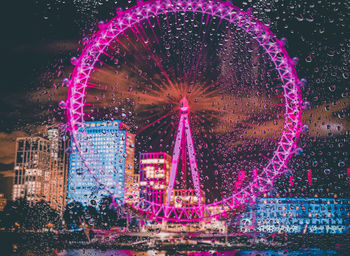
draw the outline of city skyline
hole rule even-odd
[[[99,202],[102,197],[89,196],[88,193],[98,193],[99,190],[104,196],[108,196],[109,190],[107,186],[106,189],[91,188],[82,193],[88,198],[85,200],[75,196],[76,188],[73,188],[74,192],[68,186],[67,191],[63,190],[57,196],[51,195],[54,192],[49,192],[50,186],[56,189],[55,185],[58,181],[61,185],[56,187],[64,188],[69,180],[68,176],[75,176],[75,179],[82,180],[85,186],[87,183],[81,179],[83,176],[90,175],[87,170],[77,176],[76,175],[76,168],[81,169],[86,169],[82,161],[79,166],[72,168],[70,167],[68,171],[68,166],[63,167],[69,163],[67,161],[68,151],[70,156],[69,167],[74,162],[80,162],[75,160],[78,154],[74,148],[74,143],[71,143],[71,149],[67,149],[68,142],[69,142],[67,134],[60,132],[58,128],[50,127],[42,136],[18,137],[16,140],[17,142],[15,158],[17,163],[14,169],[14,172],[20,172],[20,169],[24,166],[31,168],[28,164],[23,164],[27,158],[34,159],[31,155],[33,153],[26,154],[22,152],[33,147],[29,146],[24,147],[26,139],[30,141],[28,145],[32,145],[33,141],[45,141],[51,145],[46,147],[46,157],[53,160],[42,160],[38,159],[39,163],[43,162],[51,163],[41,169],[44,171],[48,171],[49,175],[39,174],[39,177],[43,176],[48,183],[48,177],[50,177],[50,185],[47,186],[41,196],[36,199],[36,203],[42,199],[46,200],[56,209],[63,209],[61,206],[66,204],[66,193],[72,193],[68,198],[68,203],[74,201],[82,202],[85,205],[91,205],[91,200]],[[137,195],[143,198],[144,188],[151,181],[152,185],[157,187],[156,189],[164,190],[159,198],[154,200],[149,196],[145,199],[159,203],[165,203],[166,189],[168,186],[168,182],[170,171],[171,162],[171,157],[165,153],[146,152],[140,153],[139,164],[139,170],[134,170],[137,159],[134,157],[135,139],[138,139],[132,134],[127,132],[120,137],[122,143],[127,145],[125,153],[122,153],[126,163],[122,166],[123,171],[120,173],[124,173],[122,179],[124,183],[120,186],[123,195],[119,195],[119,192],[110,194],[114,197],[116,196],[120,199],[116,202],[134,203],[137,199]],[[93,130],[98,130],[100,134],[99,136],[107,136],[110,131],[107,129],[112,129],[110,133],[118,138],[120,136],[116,133],[121,130],[127,131],[131,128],[128,127],[119,120],[117,121],[107,120],[105,121],[92,121],[86,122],[87,132],[92,134],[97,133]],[[194,191],[189,188],[182,188],[181,190],[182,185],[177,184],[176,189],[172,192],[175,193],[171,196],[172,204],[178,204],[182,201],[186,204],[187,196],[194,197]],[[159,163],[158,154],[163,154],[161,158],[168,158],[168,164],[163,163],[165,170],[154,168],[154,163]],[[293,175],[285,179],[279,179],[279,182],[283,182],[288,185],[289,189],[293,189],[295,180],[293,180],[299,177]],[[313,183],[318,180],[314,178],[310,168],[305,178],[309,186],[308,190],[312,190]],[[22,197],[26,197],[28,192],[17,192],[15,185],[12,187],[12,200]],[[24,180],[24,175],[19,173],[14,176],[10,176],[15,180],[14,184],[26,184],[16,181],[19,180]],[[58,179],[55,178],[55,171],[60,165],[62,169],[62,178]],[[108,140],[103,139],[101,145],[105,145],[107,141],[108,149],[109,151],[103,154],[111,155],[113,151],[110,151],[110,147],[115,147],[108,144]],[[165,183],[159,187],[159,184],[155,182],[154,178],[159,179],[160,171]],[[104,178],[97,178],[98,182],[94,180],[91,176],[88,180],[92,181],[97,187],[99,181],[104,181]],[[92,136],[89,143],[94,143],[94,147],[98,146],[100,142],[94,140],[94,137]],[[34,176],[38,175],[35,170],[33,169],[35,173],[28,173],[25,175]],[[237,184],[243,181],[244,177],[240,180],[238,176]],[[278,198],[280,193],[278,190],[274,192]],[[350,172],[349,168],[346,168],[346,173],[348,176]],[[98,170],[98,167],[92,167],[92,170]],[[96,148],[96,150],[103,152],[103,149]],[[183,169],[180,174],[183,179]],[[150,190],[145,193],[150,195],[151,191]],[[35,149],[39,149],[38,142]],[[73,177],[71,177],[70,183],[72,183]],[[176,197],[180,202],[176,203]],[[101,161],[106,163],[106,159]],[[189,205],[194,204],[189,201]],[[338,196],[333,193],[335,198]],[[202,200],[205,201],[203,194]],[[149,181],[146,177],[151,178]],[[152,160],[152,156],[156,160]],[[29,198],[29,202],[33,199]],[[30,181],[33,179],[26,179]],[[165,157],[166,154],[169,157]],[[147,163],[143,161],[148,161]]]
[[[71,4],[61,5],[55,2],[53,11],[48,10],[44,4],[28,1],[25,8],[21,9],[19,17],[4,29],[9,36],[1,44],[10,50],[4,54],[9,63],[4,68],[5,73],[3,85],[4,93],[1,109],[0,128],[0,176],[1,191],[9,198],[9,185],[13,168],[16,137],[30,135],[36,130],[41,130],[52,123],[64,121],[64,114],[57,108],[59,100],[64,100],[66,93],[66,87],[62,87],[62,81],[72,69],[70,58],[76,54],[81,47],[79,40],[82,34],[88,34],[92,23],[96,24],[102,17],[113,16],[114,12],[108,11],[107,4],[102,7],[94,6],[88,7],[99,11],[94,15],[84,10],[83,6]],[[288,33],[288,51],[291,55],[301,57],[297,68],[301,78],[305,77],[307,81],[305,97],[310,103],[310,109],[304,111],[303,123],[311,123],[308,137],[303,140],[301,146],[306,145],[305,152],[310,152],[314,144],[309,142],[316,139],[315,145],[324,144],[317,142],[336,136],[338,140],[345,140],[345,145],[340,149],[343,153],[347,145],[346,138],[346,133],[349,129],[349,121],[346,117],[349,106],[348,91],[344,91],[347,79],[347,71],[327,68],[341,62],[347,54],[342,55],[342,39],[345,35],[341,23],[325,23],[322,34],[314,30],[318,25],[305,19],[301,19],[291,16],[273,25],[273,29],[282,37],[284,33]],[[320,164],[323,156],[317,156],[312,162],[317,161],[316,171],[320,173],[327,169],[334,169],[333,174],[337,173],[341,162],[348,166],[348,161],[338,157],[339,161],[331,161],[330,168]],[[267,20],[268,15],[264,14],[262,6],[253,6],[260,18]],[[321,17],[325,6],[321,5],[311,11],[315,17]],[[25,43],[21,40],[23,36],[16,33],[19,28],[24,25],[28,28],[23,30],[28,39]],[[249,132],[263,136],[262,130],[256,127]],[[328,15],[333,18],[339,16],[333,9]],[[316,47],[323,47],[325,53],[317,54]],[[267,127],[273,127],[273,119],[267,123]],[[291,166],[298,171],[304,167]],[[308,162],[306,156],[299,162]],[[10,3],[10,8],[15,8],[14,3]],[[241,3],[235,3],[240,7],[245,8]],[[14,63],[18,59],[22,59],[21,63]],[[20,69],[21,76],[16,75]],[[70,31],[64,28],[71,26]],[[321,41],[325,36],[328,40]],[[327,177],[325,183],[330,182]],[[288,23],[288,28],[283,27]],[[10,68],[17,65],[16,69]],[[346,170],[346,166],[340,168]],[[279,4],[275,3],[277,9]],[[318,70],[323,70],[321,74]]]

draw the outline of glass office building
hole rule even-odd
[[[298,233],[321,234],[346,234],[349,228],[350,208],[350,199],[318,198],[258,198],[256,204],[249,208],[247,212],[243,214],[240,220],[240,231],[245,232],[256,231],[270,233]]]
[[[99,204],[102,197],[112,195],[116,202],[120,204],[124,203],[126,191],[125,190],[128,186],[125,181],[129,175],[134,174],[134,160],[135,136],[128,131],[129,129],[125,124],[120,121],[86,121],[85,126],[86,134],[82,135],[82,140],[86,140],[89,144],[88,148],[90,152],[84,153],[84,156],[90,164],[90,170],[94,172],[94,175],[90,173],[84,164],[80,155],[76,148],[76,145],[72,141],[72,147],[73,151],[70,155],[68,185],[68,201],[75,201],[83,203],[85,206],[94,203]]]

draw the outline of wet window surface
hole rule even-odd
[[[0,121],[0,243],[6,255],[285,255],[345,255],[349,251],[350,193],[349,135],[349,68],[348,3],[344,1],[275,1],[136,0],[56,0],[34,1],[11,1],[5,18],[10,22],[4,27],[2,93]]]

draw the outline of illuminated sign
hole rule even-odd
[[[166,161],[163,159],[142,159],[141,162],[143,164],[158,164],[163,163]]]

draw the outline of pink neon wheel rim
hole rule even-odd
[[[93,173],[90,163],[86,159],[78,137],[81,129],[84,125],[84,109],[87,85],[88,80],[97,60],[114,39],[118,37],[120,33],[138,23],[149,18],[169,13],[184,12],[201,13],[211,15],[235,24],[257,41],[270,57],[273,62],[283,84],[285,107],[285,116],[284,127],[277,147],[268,163],[257,178],[239,191],[218,202],[197,206],[178,208],[148,201],[142,198],[132,207],[155,218],[163,218],[170,221],[185,222],[196,221],[205,217],[217,216],[235,209],[239,206],[254,201],[259,194],[269,190],[273,185],[274,180],[286,171],[287,164],[295,150],[300,133],[302,112],[301,107],[302,101],[298,78],[294,66],[283,45],[266,26],[256,19],[248,12],[239,9],[228,2],[207,2],[203,0],[170,0],[162,1],[152,0],[145,2],[140,1],[135,7],[120,13],[101,28],[89,41],[78,60],[71,77],[67,101],[67,115],[68,123],[73,139],[86,167]]]

